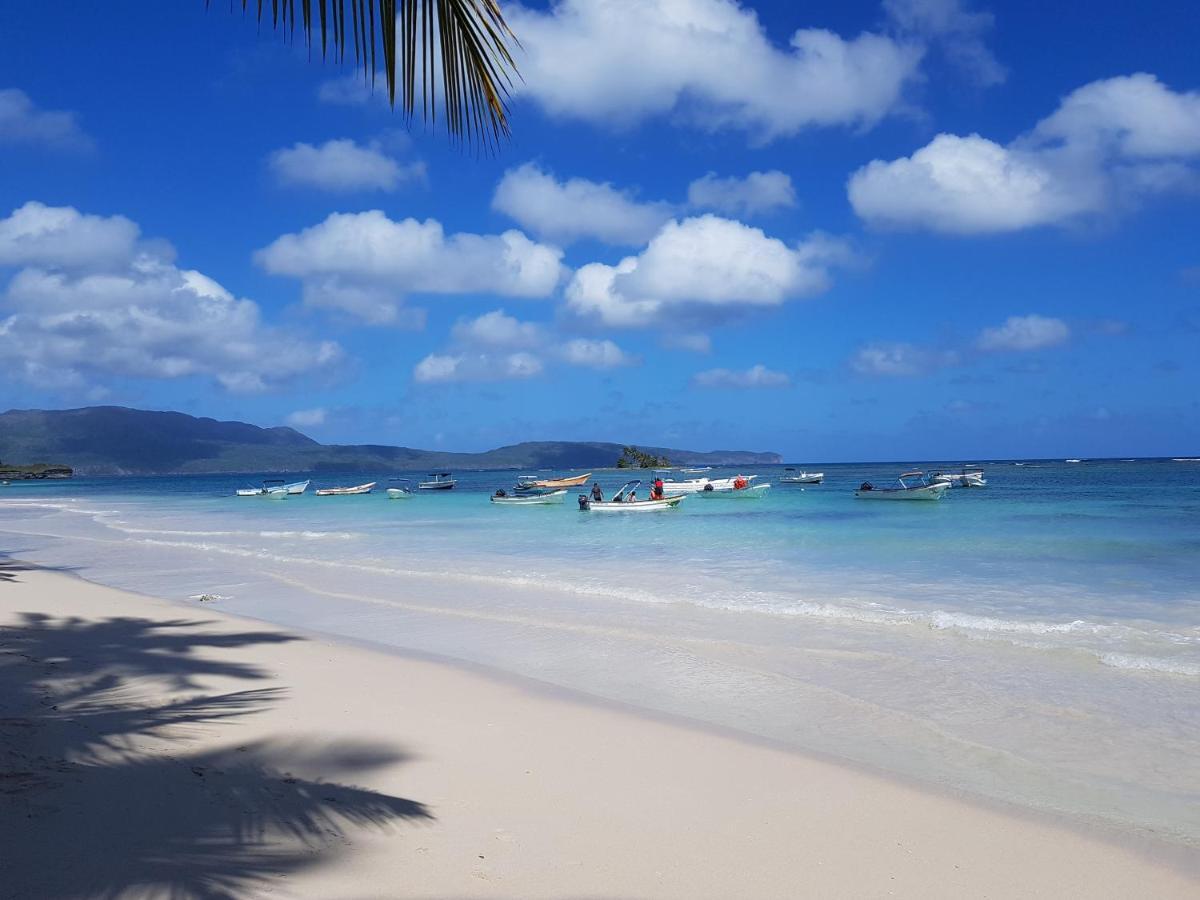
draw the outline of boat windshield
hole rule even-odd
[[[627,493],[635,491],[640,487],[642,483],[641,480],[635,480],[627,483],[614,495],[613,500],[615,503],[620,497],[623,501]]]

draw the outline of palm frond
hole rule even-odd
[[[373,87],[378,73],[383,70],[390,104],[399,106],[408,121],[416,113],[418,92],[423,119],[435,124],[440,114],[451,139],[494,146],[509,134],[507,98],[518,70],[509,47],[518,43],[503,17],[498,0],[298,0],[255,0],[255,13],[260,25],[268,15],[273,31],[293,40],[298,28],[311,49],[318,33],[322,58],[341,63],[348,59],[347,44],[353,48],[354,63]],[[250,0],[241,0],[243,13],[249,12]]]

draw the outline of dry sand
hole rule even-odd
[[[1198,897],[1200,887],[1191,853],[1163,854],[723,734],[585,701],[527,683],[454,666],[365,649],[222,614],[208,605],[188,608],[9,563],[0,563],[0,895],[5,897],[146,896],[371,898],[376,897]]]

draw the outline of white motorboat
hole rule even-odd
[[[345,487],[338,487],[319,489],[315,491],[316,496],[346,496],[370,494],[378,482],[371,482],[355,486]]]
[[[921,471],[905,472],[897,480],[897,487],[878,488],[869,482],[864,482],[855,493],[855,498],[883,500],[941,500],[950,486],[945,483],[932,484]]]
[[[663,510],[675,508],[684,500],[685,495],[679,494],[665,496],[661,499],[650,499],[640,500],[634,499],[635,493],[642,483],[639,479],[626,483],[610,500],[604,501],[591,500],[587,494],[580,494],[578,498],[580,511],[611,512],[637,512]]]
[[[710,466],[701,467],[683,468],[679,470],[683,474],[699,474],[704,472],[711,471],[712,467]]]
[[[541,505],[562,504],[568,489],[562,488],[556,490],[539,493],[530,493],[511,495],[503,491],[498,491],[489,498],[492,503],[503,505]]]
[[[933,474],[929,479],[932,484],[946,483],[952,488],[981,488],[987,485],[982,468],[974,466],[964,466],[959,473],[946,473],[938,472]]]
[[[793,468],[789,467],[784,471],[791,474],[785,474],[779,477],[780,484],[818,484],[822,483],[824,476],[824,472],[812,472],[802,471],[798,472]]]
[[[705,498],[746,499],[763,498],[771,487],[771,483],[761,483],[754,485],[747,484],[740,488],[736,487],[716,489],[710,487],[698,492],[697,496]]]
[[[710,486],[715,490],[731,490],[738,479],[753,480],[759,476],[753,475],[745,476],[739,475],[733,477],[713,479],[708,477],[680,480],[663,478],[664,492],[671,494],[684,494],[695,493],[706,490]],[[656,471],[656,478],[662,478],[664,473]]]
[[[1074,458],[1064,460],[1067,463],[1082,463],[1083,461],[1082,459]]]
[[[289,487],[282,479],[268,479],[263,481],[261,486],[257,488],[243,488],[236,491],[236,496],[245,497],[255,496],[279,499],[285,499],[290,492]],[[308,482],[304,482],[305,488]]]
[[[407,479],[394,478],[389,481],[396,486],[386,488],[386,492],[388,499],[409,499],[415,496],[416,491],[414,489],[411,481]]]
[[[309,479],[301,482],[296,482],[284,485],[287,494],[292,495],[303,495],[309,486],[310,482]]]
[[[418,490],[447,490],[451,489],[455,486],[456,482],[451,473],[447,472],[441,472],[439,473],[430,473],[427,480],[418,483]]]

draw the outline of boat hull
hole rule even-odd
[[[315,490],[315,496],[348,496],[369,494],[378,483],[375,482],[365,484],[351,487],[342,487]]]
[[[423,482],[418,485],[419,490],[451,490],[455,485],[455,481],[446,481],[444,482]]]
[[[585,511],[598,512],[611,512],[624,513],[658,511],[676,508],[684,500],[684,495],[667,496],[660,500],[647,500],[618,502],[606,501],[599,502],[589,501],[581,508]]]
[[[823,473],[803,473],[803,474],[792,476],[781,476],[778,480],[783,484],[818,484],[822,483],[824,477]]]
[[[866,490],[859,489],[855,491],[855,497],[862,499],[881,500],[921,500],[926,501],[941,500],[949,488],[947,484],[932,484],[908,488],[889,488]]]
[[[491,502],[498,505],[527,506],[562,504],[568,491],[564,488],[547,493],[534,495],[520,496],[490,497]]]
[[[581,486],[591,478],[593,473],[589,472],[582,475],[569,478],[541,480],[522,485],[518,485],[516,489],[521,491],[536,490],[555,490]]]
[[[409,499],[414,496],[414,492],[410,490],[406,490],[397,488],[389,488],[385,490],[389,499]]]

